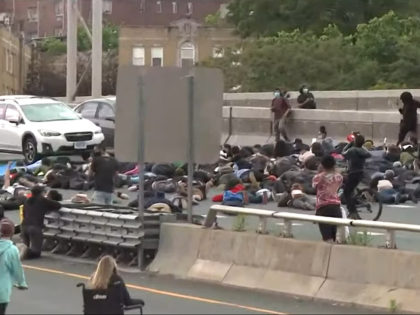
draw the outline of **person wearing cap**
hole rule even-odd
[[[19,257],[19,252],[17,248],[13,243],[11,239],[14,234],[14,230],[15,228],[13,222],[4,219],[0,221],[0,314],[5,314],[8,303],[9,305],[13,286],[15,286],[19,289],[23,290],[27,288],[24,272]]]
[[[44,187],[40,186],[34,186],[31,191],[32,195],[25,203],[23,209],[23,216],[21,237],[24,245],[26,246],[21,254],[22,259],[31,259],[40,257],[42,248],[43,239],[43,235],[42,231],[44,223],[45,214],[53,211],[57,211],[62,207],[59,201],[51,200],[51,196],[48,198],[45,197]]]

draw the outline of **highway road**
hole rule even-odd
[[[215,314],[219,313],[228,314],[247,314],[316,313],[331,314],[335,313],[360,314],[373,313],[369,310],[323,302],[316,302],[261,292],[240,289],[153,275],[126,270],[123,275],[133,296],[144,298],[147,305],[145,309],[145,314],[162,314],[166,313],[183,314]],[[81,291],[74,286],[79,282],[85,281],[92,272],[94,268],[93,264],[61,256],[47,255],[39,260],[25,262],[25,269],[30,287],[30,291],[18,291],[14,292],[13,300],[8,310],[8,314],[81,314],[82,310]],[[409,202],[405,205],[393,206],[386,206],[381,220],[407,223],[420,224],[420,210],[418,206]],[[317,225],[307,223],[294,223],[294,235],[297,239],[314,240],[321,240]],[[399,248],[416,251],[420,251],[420,235],[409,233],[397,233],[397,243]],[[383,245],[385,238],[382,231],[371,231],[371,246]],[[204,217],[212,203],[207,199],[194,208],[194,213]],[[231,229],[235,221],[235,217],[221,215],[218,219],[220,225],[226,229]],[[266,205],[251,205],[252,207],[301,213],[309,213],[286,208],[277,208],[273,202]],[[269,229],[272,234],[279,234],[281,222],[273,220],[269,223]],[[256,218],[247,218],[246,223],[247,230],[255,230],[257,226]],[[8,211],[6,215],[18,222],[18,211]],[[65,199],[69,198],[77,192],[74,191],[63,191]],[[0,160],[6,160],[10,157],[0,155]],[[130,193],[130,198],[135,198],[135,194]],[[212,191],[210,197],[218,191]]]
[[[361,308],[307,300],[254,291],[221,286],[135,272],[121,272],[129,288],[130,294],[134,297],[141,298],[146,301],[145,314],[282,314],[287,313],[292,314],[374,314],[374,311]],[[35,261],[25,262],[25,271],[29,287],[28,291],[14,291],[8,310],[8,314],[82,314],[82,297],[80,288],[76,288],[77,283],[86,281],[94,269],[93,265],[78,262],[73,260],[47,256]]]
[[[416,205],[409,201],[401,205],[385,205],[380,220],[394,222],[416,224],[420,224],[420,203]],[[293,225],[293,231],[295,238],[307,240],[321,240],[317,225],[311,223],[295,222]],[[405,232],[398,232],[396,237],[398,249],[417,251],[420,252],[420,234]],[[372,246],[383,246],[385,243],[385,236],[384,231],[378,230],[368,230],[368,243]],[[199,205],[194,207],[194,214],[205,216],[212,203],[210,198],[215,194],[220,193],[220,191],[213,190],[209,195],[209,199],[201,202]],[[278,208],[274,202],[271,202],[266,205],[248,205],[247,207],[293,212],[298,213],[312,214],[315,212],[302,211],[290,208]],[[231,229],[235,221],[235,217],[220,215],[218,219],[219,224],[222,228]],[[279,235],[281,227],[281,221],[275,220],[270,220],[268,226],[270,233]],[[257,228],[257,219],[249,216],[246,220],[246,230],[252,230]],[[0,154],[0,161],[5,161],[11,159],[21,159],[21,157],[16,155]],[[70,199],[77,191],[62,191],[65,199]],[[18,219],[18,211],[11,211],[7,215],[16,220]],[[131,199],[136,198],[136,194],[127,192]],[[126,201],[120,200],[121,205],[127,204]],[[90,197],[94,192],[87,192]],[[124,188],[120,191],[127,193]],[[357,232],[362,233],[362,231]]]

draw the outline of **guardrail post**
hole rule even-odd
[[[293,237],[292,230],[292,221],[285,219],[284,220],[283,233],[283,237],[287,238],[291,238]]]
[[[396,249],[395,231],[396,230],[387,230],[386,233],[386,248],[392,249]]]
[[[259,219],[259,224],[258,228],[257,233],[263,234],[267,234],[267,218],[260,216]]]
[[[203,225],[207,228],[211,228],[217,221],[217,211],[210,209],[206,217]]]
[[[345,226],[337,226],[337,232],[336,237],[337,243],[342,244],[346,242],[346,231]]]

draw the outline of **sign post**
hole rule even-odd
[[[192,224],[192,218],[193,196],[193,185],[194,159],[194,149],[195,151],[194,144],[194,76],[192,75],[187,76],[188,82],[188,147],[187,145],[188,150],[187,154],[188,160],[188,222]]]
[[[143,77],[141,74],[138,79],[138,91],[139,95],[138,114],[139,123],[138,124],[138,137],[139,141],[138,148],[138,158],[139,180],[138,207],[139,220],[144,232],[144,182],[145,156],[144,151],[145,147],[144,140],[144,125],[145,119],[144,114],[145,110],[144,95],[144,84]],[[141,247],[138,252],[138,265],[139,269],[143,269],[144,256],[143,251],[143,241]]]

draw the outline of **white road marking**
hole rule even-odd
[[[397,208],[418,208],[419,206],[412,204],[414,205],[406,205],[400,204],[398,205],[386,205],[386,207]]]
[[[303,226],[303,224],[301,223],[292,223],[292,226]],[[284,226],[283,225],[285,224],[283,223],[276,223],[276,225]]]
[[[372,236],[381,236],[385,235],[384,233],[372,232],[367,232],[367,235]],[[366,232],[361,231],[358,231],[357,234],[363,234]]]
[[[228,218],[228,216],[218,215],[215,216],[219,219]],[[203,215],[200,215],[204,218],[208,217],[207,216],[207,214]]]

